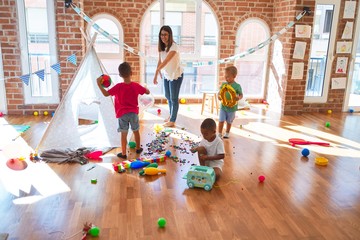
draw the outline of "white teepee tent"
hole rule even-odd
[[[117,131],[118,123],[115,114],[113,101],[111,97],[105,97],[98,88],[96,80],[103,72],[100,63],[93,46],[96,36],[96,34],[89,44],[87,51],[74,76],[69,87],[57,109],[36,150],[40,153],[44,151],[54,149],[59,150],[72,149],[76,149],[81,147],[98,148],[119,147],[120,143],[120,137]],[[86,119],[99,122],[98,123],[87,125],[79,125],[79,119]]]

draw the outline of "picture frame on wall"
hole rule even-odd
[[[352,47],[352,42],[338,41],[336,47],[336,53],[339,54],[351,53]]]
[[[339,57],[338,56],[336,65],[336,69],[335,73],[339,73],[346,74],[347,67],[348,61],[348,57]]]
[[[343,14],[343,18],[346,19],[354,19],[356,6],[356,1],[347,1],[346,0]]]

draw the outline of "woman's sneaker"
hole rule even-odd
[[[229,137],[229,133],[227,131],[223,137],[224,139],[228,139]]]

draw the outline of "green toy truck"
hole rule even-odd
[[[203,188],[207,191],[211,190],[215,181],[215,173],[213,168],[205,166],[191,166],[189,172],[188,170],[187,174],[182,178],[187,179],[187,184],[189,188],[200,187],[198,188]]]

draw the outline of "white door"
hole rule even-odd
[[[2,55],[1,48],[1,44],[0,46],[0,112],[4,114],[8,113],[7,112],[6,96],[5,85],[4,75],[3,68]]]
[[[350,67],[350,72],[349,77],[347,82],[348,82],[346,90],[346,94],[345,103],[343,107],[343,111],[347,112],[348,111],[360,111],[360,18],[358,17],[355,25],[356,27],[353,44],[352,59]],[[360,8],[358,14],[357,16],[359,16],[360,10]]]

